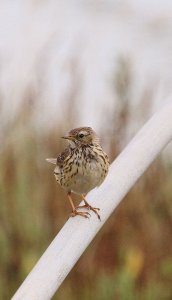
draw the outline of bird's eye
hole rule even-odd
[[[79,138],[83,138],[84,136],[85,135],[81,133],[78,135]]]

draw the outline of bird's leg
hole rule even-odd
[[[76,208],[87,208],[93,211],[97,216],[100,221],[101,219],[99,213],[97,211],[101,210],[99,208],[95,208],[90,205],[86,200],[83,194],[81,195],[83,200],[85,204],[81,206],[77,206]]]
[[[67,195],[69,200],[72,207],[72,211],[71,216],[73,217],[77,215],[79,215],[85,218],[89,218],[90,214],[87,212],[78,212],[73,203],[72,197],[71,196],[71,192],[67,192],[69,193]]]

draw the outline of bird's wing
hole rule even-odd
[[[59,167],[63,166],[63,164],[65,160],[70,154],[70,152],[71,152],[69,147],[67,147],[63,152],[59,154],[56,160],[56,162]]]

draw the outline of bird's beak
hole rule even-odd
[[[72,136],[64,136],[60,138],[71,140],[74,140],[74,137]]]

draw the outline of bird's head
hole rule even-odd
[[[61,138],[63,138],[68,140],[69,142],[73,147],[78,146],[97,143],[99,142],[99,140],[96,134],[92,128],[90,127],[80,127],[78,128],[73,129],[65,136]]]

